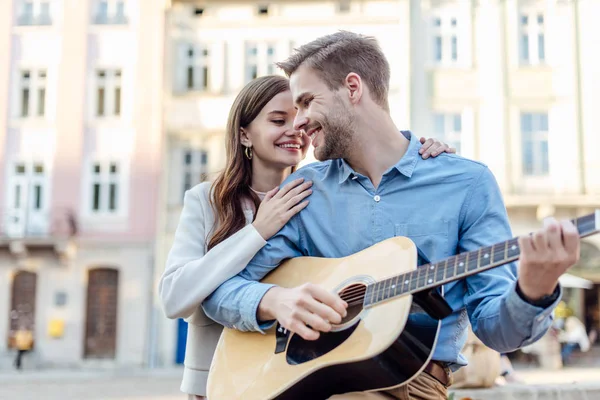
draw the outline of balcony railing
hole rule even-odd
[[[42,212],[38,211],[32,212],[27,212],[24,210],[7,209],[0,211],[0,239],[64,239],[71,238],[77,235],[78,231],[78,224],[76,216],[72,210],[63,208],[58,208]]]

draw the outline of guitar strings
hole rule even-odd
[[[594,214],[570,221],[576,225],[580,234],[586,233],[590,233],[600,228],[596,226]],[[463,261],[466,259],[467,254],[472,254],[484,249],[489,249],[494,259],[498,256],[502,256],[505,252],[505,248],[495,247],[504,243],[498,243],[493,245],[481,248],[481,249],[454,255],[448,259]],[[426,275],[422,277],[419,273],[425,265],[400,276],[416,280],[417,286],[421,286],[425,285]],[[433,264],[436,268],[436,272],[443,271],[445,276],[448,276],[447,271],[454,271],[456,265],[444,264],[443,260],[437,263],[425,264],[428,266]],[[357,305],[364,301],[366,295],[366,291],[363,296],[349,299],[352,303],[348,302],[348,305]],[[376,296],[384,292],[389,289],[384,286],[373,291],[370,295]],[[504,242],[510,245],[514,244],[518,246],[518,238],[512,238]],[[386,280],[369,285],[370,286]],[[389,279],[396,279],[394,277]]]

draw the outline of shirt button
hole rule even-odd
[[[379,195],[375,195],[374,198],[375,201],[378,202],[379,202],[381,198],[380,197]]]

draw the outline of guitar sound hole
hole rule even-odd
[[[307,341],[297,334],[293,334],[287,347],[286,360],[289,364],[294,365],[303,363],[317,358],[331,351],[337,347],[350,337],[358,325],[358,322],[344,330],[333,332],[321,333],[318,339],[314,341]]]
[[[356,283],[346,287],[339,292],[339,296],[348,304],[347,312],[347,316],[342,319],[341,325],[348,323],[354,319],[362,312],[363,308],[364,297],[366,292],[366,285],[360,283]]]
[[[319,338],[315,341],[308,341],[296,334],[292,335],[287,348],[286,359],[288,363],[293,365],[303,363],[312,360],[330,352],[341,344],[350,337],[357,327],[360,321],[358,318],[363,309],[363,305],[366,289],[366,285],[361,283],[354,283],[342,289],[338,294],[342,299],[348,303],[347,314],[339,324],[334,325],[334,330],[330,332],[320,334]]]

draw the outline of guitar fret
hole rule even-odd
[[[393,287],[396,287],[393,284],[393,279],[388,279],[389,285],[387,291],[388,292],[387,297],[388,299],[392,297],[392,296],[391,292]]]
[[[453,277],[456,277],[457,275],[457,270],[458,260],[456,256],[453,257],[454,261],[454,266]]]
[[[490,260],[490,264],[493,264],[494,263],[494,259],[495,251],[494,249],[495,245],[492,245],[491,250]]]
[[[412,272],[408,272],[410,273],[406,273],[404,278],[405,280],[403,286],[403,288],[407,291],[411,291],[412,281]]]
[[[420,266],[419,268],[418,266],[419,274],[418,281],[419,287],[423,287],[426,283],[427,280],[428,270],[426,266]]]
[[[437,264],[436,269],[436,275],[435,273],[436,278],[436,282],[442,282],[444,279],[445,272],[445,268],[442,268],[441,262],[440,264]]]
[[[418,272],[418,269],[413,271],[409,272],[410,276],[409,290],[415,290],[417,286],[416,275],[415,277],[415,272]]]
[[[460,254],[457,258],[458,265],[457,270],[457,275],[460,275],[464,273],[465,271],[465,267],[464,258],[465,258],[464,254]]]
[[[473,271],[477,269],[478,267],[478,257],[474,251],[469,253],[469,261],[467,264],[467,271]],[[472,258],[470,257],[473,256]]]
[[[479,257],[481,261],[480,263],[480,267],[484,267],[490,264],[490,260],[489,247],[485,247],[481,249],[480,248],[480,253],[482,253],[484,255]]]
[[[418,266],[417,269],[417,273],[416,286],[417,288],[421,288],[423,286],[422,279],[423,270],[422,268]]]
[[[434,278],[433,280],[432,274],[435,270],[435,265],[433,264],[429,264],[424,266],[421,268],[426,268],[427,270],[425,278],[425,284],[429,284],[433,283]]]
[[[504,245],[504,258],[505,260],[508,259],[508,243],[510,242],[506,241],[504,243],[505,247]]]

